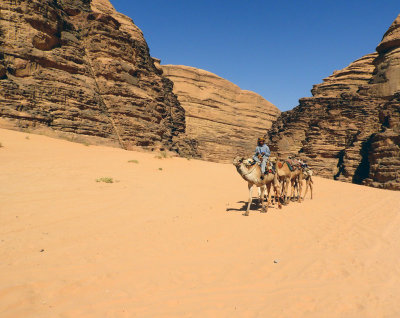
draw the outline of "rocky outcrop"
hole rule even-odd
[[[369,166],[369,176],[364,180],[364,184],[376,187],[380,187],[390,189],[400,190],[400,94],[397,94],[392,100],[384,105],[379,115],[380,123],[382,123],[382,129],[380,132],[373,134],[370,138],[370,148],[368,152],[368,160],[365,161]]]
[[[185,113],[172,91],[172,82],[161,75],[150,56],[148,47],[141,31],[129,18],[115,11],[108,0],[2,0],[0,4],[1,13],[0,20],[0,116],[14,127],[30,129],[43,129],[96,137],[111,141],[127,149],[137,146],[156,148],[166,148],[179,151],[180,147],[191,153],[196,143],[192,140],[186,141],[184,136],[185,128]]]
[[[312,92],[313,97],[328,97],[341,98],[341,94],[356,94],[360,87],[368,84],[371,79],[375,66],[372,64],[378,55],[376,52],[365,56],[355,61],[342,70],[336,71],[330,76],[324,79],[322,84],[314,85]]]
[[[344,181],[352,182],[390,189],[400,190],[400,180],[399,167],[400,161],[399,124],[400,112],[399,108],[400,76],[400,15],[394,22],[378,46],[376,53],[369,54],[354,62],[341,71],[336,71],[320,84],[314,86],[312,90],[313,97],[300,99],[297,107],[290,111],[282,113],[267,134],[272,150],[282,157],[293,155],[300,157],[309,163],[319,175]]]
[[[242,90],[234,84],[212,73],[194,67],[171,65],[161,65],[165,76],[174,82],[174,91],[186,112],[187,133],[197,139],[199,151],[204,159],[219,162],[230,162],[233,154],[240,152],[249,155],[254,151],[257,137],[262,136],[281,112],[275,106],[254,92]]]
[[[375,69],[369,87],[363,89],[366,90],[365,94],[370,95],[377,96],[390,99],[393,95],[400,91],[400,15],[399,15],[385,34],[382,40],[376,49],[379,54],[374,63]]]

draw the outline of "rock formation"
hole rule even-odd
[[[150,56],[148,47],[140,29],[127,17],[115,11],[108,0],[0,0],[0,115],[3,119],[1,123],[15,128],[38,129],[63,133],[98,137],[118,144],[127,149],[137,146],[156,148],[164,148],[194,154],[195,141],[185,139],[185,113],[172,91],[172,82],[161,75],[161,71],[155,67],[153,60]]]
[[[188,66],[162,65],[165,76],[174,82],[174,91],[186,112],[187,133],[198,140],[198,149],[204,159],[219,162],[231,162],[233,155],[238,152],[249,155],[254,151],[257,137],[262,136],[271,126],[272,121],[276,119],[280,112],[275,106],[254,92],[242,90],[234,84],[210,72]]]
[[[313,97],[300,99],[297,107],[290,111],[282,113],[267,134],[272,149],[283,157],[294,155],[306,160],[319,175],[344,181],[352,182],[390,189],[400,190],[400,33],[400,14],[385,34],[375,53],[369,54],[354,62],[341,71],[336,71],[322,83],[314,86],[312,90]]]

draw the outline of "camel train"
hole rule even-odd
[[[267,212],[269,205],[273,204],[272,197],[272,188],[274,192],[274,200],[277,204],[280,210],[283,204],[288,204],[290,200],[296,200],[300,203],[303,199],[301,195],[304,180],[305,182],[305,192],[303,197],[305,198],[309,188],[312,200],[313,181],[312,178],[312,170],[305,163],[300,160],[290,157],[286,160],[281,160],[270,157],[267,163],[265,175],[262,174],[260,164],[253,159],[246,159],[237,155],[233,160],[233,164],[242,178],[248,182],[249,196],[246,212],[242,215],[248,216],[251,204],[253,199],[252,194],[252,190],[255,185],[259,190],[259,200],[261,207],[261,212]],[[265,194],[267,194],[267,202],[264,203]],[[289,184],[291,188],[291,192],[288,196]]]

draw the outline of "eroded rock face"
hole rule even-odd
[[[400,114],[399,104],[400,88],[400,48],[399,15],[377,48],[377,52],[369,54],[354,62],[341,71],[336,71],[322,83],[314,86],[312,90],[313,97],[299,99],[299,105],[290,111],[282,113],[267,135],[272,149],[283,157],[294,155],[306,160],[319,175],[344,181],[359,183],[383,188],[400,190],[400,176],[399,172],[400,156],[399,128]]]
[[[400,94],[396,94],[389,102],[384,105],[380,111],[379,118],[382,125],[382,130],[374,134],[370,138],[370,148],[368,152],[368,157],[369,173],[368,178],[364,179],[364,184],[370,185],[375,187],[379,187],[397,190],[400,190]]]
[[[187,133],[199,141],[199,151],[206,160],[221,162],[230,162],[235,153],[240,153],[250,155],[255,149],[257,137],[262,136],[271,125],[272,121],[276,119],[280,112],[275,106],[254,92],[242,90],[232,83],[210,72],[186,66],[168,65],[162,65],[164,75],[174,82],[174,91],[186,112]]]
[[[185,114],[172,90],[172,83],[155,67],[145,40],[139,28],[135,26],[131,19],[115,11],[109,0],[1,0],[0,5],[1,12],[0,23],[0,116],[16,127],[34,129],[46,127],[57,131],[104,138],[112,141],[127,149],[136,146],[167,148],[178,151],[178,145],[187,145],[189,150],[196,143],[192,141],[185,142]]]

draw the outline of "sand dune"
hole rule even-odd
[[[315,197],[301,204],[293,203],[281,210],[271,208],[266,215],[252,208],[249,218],[242,215],[248,189],[233,166],[179,158],[156,159],[155,154],[79,144],[14,131],[0,130],[0,235],[0,314],[1,318],[32,317],[371,317],[400,317],[400,193],[315,178]],[[102,177],[112,177],[115,182],[110,184],[94,181]]]

